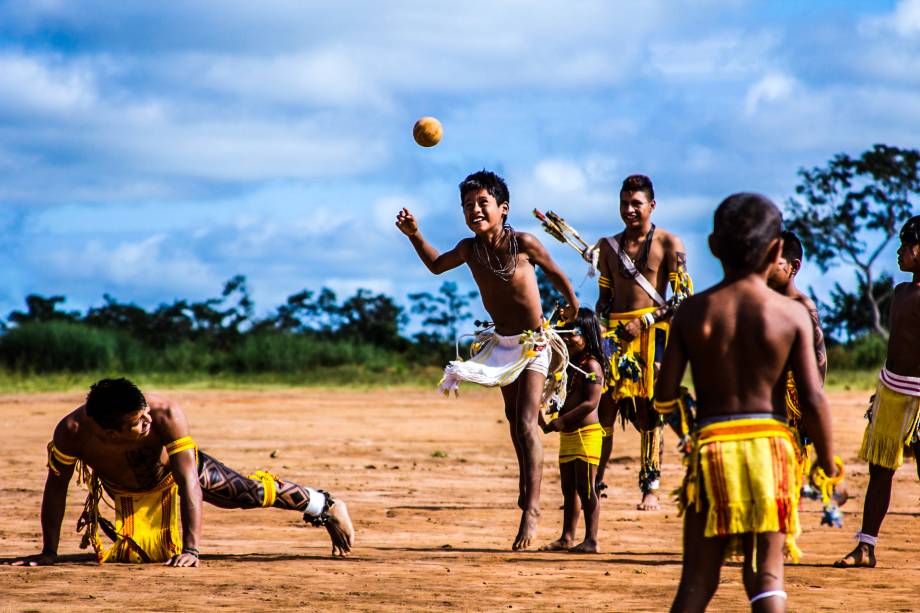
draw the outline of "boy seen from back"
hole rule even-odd
[[[578,302],[571,284],[536,238],[529,234],[515,231],[507,222],[510,201],[508,189],[503,179],[494,173],[483,170],[469,175],[460,185],[461,203],[466,224],[475,236],[461,240],[452,250],[441,254],[423,238],[413,215],[405,207],[397,214],[396,225],[409,239],[421,260],[432,273],[439,274],[466,264],[479,288],[485,308],[493,320],[494,331],[478,345],[476,355],[467,362],[457,361],[449,363],[441,388],[446,391],[456,390],[461,380],[501,387],[507,417],[519,466],[519,506],[523,512],[512,549],[526,548],[531,544],[537,529],[543,456],[538,418],[542,404],[564,384],[566,348],[544,320],[534,267],[540,266],[568,303],[561,314],[568,320],[577,312]],[[556,342],[556,351],[549,347]]]
[[[674,318],[657,386],[655,408],[665,413],[677,409],[680,383],[689,361],[697,397],[697,421],[687,475],[681,492],[680,506],[685,515],[682,576],[671,611],[703,611],[717,589],[722,564],[730,545],[740,545],[744,555],[743,580],[753,611],[785,611],[783,584],[784,545],[795,555],[794,537],[799,533],[794,439],[786,421],[786,369],[791,369],[796,381],[803,420],[816,446],[818,465],[832,477],[834,473],[829,414],[814,354],[812,324],[807,311],[800,304],[770,289],[766,281],[782,250],[781,214],[774,204],[761,195],[744,193],[731,195],[717,207],[709,247],[723,265],[724,277],[719,284],[686,300]]]

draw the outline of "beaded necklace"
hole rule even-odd
[[[511,226],[507,224],[503,226],[502,234],[497,242],[500,246],[504,240],[506,234],[508,235],[510,259],[504,263],[498,253],[493,252],[477,235],[474,240],[473,250],[478,262],[489,270],[504,282],[509,282],[513,276],[516,270],[519,249],[515,232]]]

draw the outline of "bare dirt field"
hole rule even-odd
[[[433,391],[350,392],[306,390],[272,392],[165,391],[183,404],[200,447],[241,472],[267,469],[284,478],[334,492],[348,502],[357,528],[357,545],[351,558],[331,559],[326,532],[305,526],[297,514],[274,509],[238,510],[205,509],[201,568],[189,569],[95,563],[79,546],[74,529],[85,493],[72,483],[62,534],[59,565],[41,568],[0,567],[0,610],[245,610],[449,610],[666,611],[677,586],[681,561],[681,523],[670,499],[659,512],[637,512],[638,434],[617,429],[608,493],[602,507],[599,556],[509,550],[517,525],[515,461],[497,391],[465,389],[459,399],[445,399]],[[898,472],[890,511],[881,535],[878,569],[838,571],[829,564],[853,547],[868,470],[856,459],[868,392],[832,394],[837,450],[847,464],[851,494],[843,530],[820,527],[820,503],[802,501],[802,564],[785,568],[791,611],[914,611],[920,609],[920,485],[912,462]],[[82,400],[77,394],[0,396],[0,418],[5,425],[0,436],[0,558],[6,559],[40,550],[39,506],[45,473],[45,445],[57,420]],[[545,436],[545,471],[539,544],[557,538],[561,523],[557,435]],[[714,611],[747,610],[738,564],[730,563],[723,570],[722,583],[710,609]],[[677,486],[683,473],[671,434],[667,434],[662,492]]]

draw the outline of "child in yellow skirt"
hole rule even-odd
[[[577,553],[598,553],[597,533],[599,521],[599,500],[594,484],[601,451],[603,431],[598,418],[598,406],[609,370],[609,363],[602,349],[599,322],[594,312],[586,308],[580,308],[575,319],[559,331],[566,343],[569,353],[569,374],[566,400],[557,417],[544,426],[544,432],[560,431],[560,468],[564,505],[563,531],[560,538],[540,548],[544,551],[566,550]],[[585,522],[585,537],[582,543],[574,545],[578,521],[579,503],[584,512]]]

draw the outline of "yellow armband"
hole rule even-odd
[[[603,275],[599,275],[598,284],[600,288],[605,289],[613,289],[613,284],[612,279]]]
[[[669,273],[668,278],[670,285],[674,302],[678,304],[685,299],[694,293],[693,284],[691,277],[684,267],[680,266],[676,272]]]
[[[61,476],[59,465],[74,465],[80,458],[66,454],[57,449],[52,440],[47,445],[48,455],[47,467],[56,475]]]
[[[669,401],[660,401],[656,399],[654,400],[653,405],[654,410],[660,414],[665,415],[670,415],[680,408],[680,398],[676,398]]]
[[[166,445],[166,449],[169,456],[171,456],[186,450],[193,449],[197,451],[197,445],[191,436],[185,436],[187,437],[182,437],[171,442]]]

